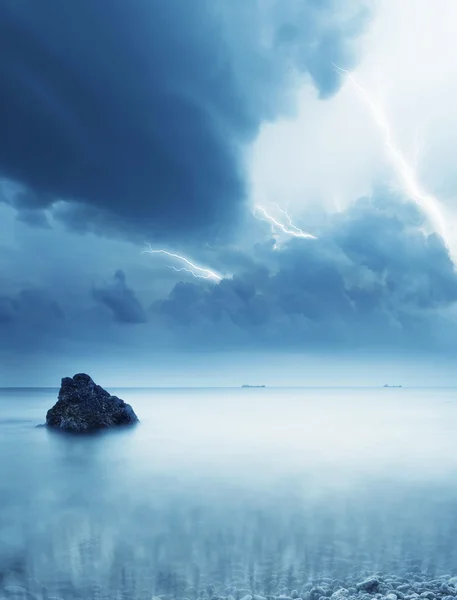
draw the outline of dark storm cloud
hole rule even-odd
[[[36,193],[32,189],[23,187],[8,181],[0,181],[0,201],[14,207],[17,212],[17,219],[22,222],[34,227],[49,229],[50,225],[45,209],[53,201],[49,195]]]
[[[60,198],[73,204],[58,204],[56,214],[76,229],[157,237],[199,230],[213,236],[233,224],[246,192],[240,151],[243,144],[253,138],[262,120],[268,120],[290,106],[294,67],[310,75],[323,98],[337,90],[339,77],[332,66],[333,61],[347,68],[353,63],[352,41],[365,24],[366,13],[359,2],[341,4],[335,1],[279,0],[266,7],[254,1],[163,0],[80,0],[70,3],[59,0],[3,0],[0,4],[0,130],[0,174],[23,184],[28,191],[16,197],[15,204],[23,211],[50,206]],[[24,212],[22,218],[44,225],[39,213]]]
[[[0,296],[0,323],[12,323],[19,322],[27,325],[33,328],[40,327],[46,328],[50,323],[64,319],[64,314],[58,303],[47,295],[45,291],[32,289],[25,289],[16,294]],[[12,340],[6,340],[8,344]]]
[[[18,211],[18,219],[23,222],[31,226],[40,228],[49,229],[50,225],[49,221],[45,212],[41,210],[36,210],[26,209]]]
[[[15,319],[16,313],[16,303],[13,298],[4,296],[0,298],[0,323],[7,323],[11,322]]]
[[[124,272],[121,270],[117,270],[114,276],[114,283],[107,285],[103,288],[93,290],[93,297],[99,302],[106,306],[112,313],[115,320],[121,323],[137,324],[146,322],[147,318],[144,309],[132,290],[127,286]]]

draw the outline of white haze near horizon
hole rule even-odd
[[[71,376],[79,372],[86,372],[104,387],[239,387],[244,384],[286,387],[290,386],[319,387],[379,387],[386,384],[408,387],[448,387],[457,386],[457,374],[454,357],[444,354],[432,354],[418,355],[410,354],[394,355],[390,353],[371,356],[346,352],[328,354],[276,352],[227,352],[206,353],[164,352],[159,354],[137,349],[110,349],[109,357],[81,351],[74,355],[47,356],[45,351],[29,360],[26,355],[5,357],[0,366],[0,387],[58,387],[62,377]]]

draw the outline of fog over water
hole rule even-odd
[[[149,598],[161,594],[190,598],[206,588],[208,598],[232,585],[234,598],[244,596],[243,589],[267,596],[280,587],[290,591],[316,576],[338,577],[354,571],[362,576],[381,570],[401,571],[407,565],[418,565],[427,572],[457,574],[457,389],[308,388],[304,389],[127,389],[109,390],[131,404],[142,422],[135,430],[81,437],[54,433],[34,426],[45,421],[46,410],[56,402],[56,389],[0,389],[0,568],[3,585],[22,585],[44,596]]]

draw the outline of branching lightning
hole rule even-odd
[[[385,144],[388,149],[392,159],[392,162],[401,182],[402,186],[404,192],[428,213],[435,227],[442,237],[447,246],[448,244],[445,219],[440,209],[439,202],[437,198],[423,190],[418,180],[417,174],[412,166],[408,162],[394,141],[390,124],[386,115],[380,107],[375,104],[367,92],[357,81],[351,73],[346,70],[334,65],[338,71],[345,74],[366,103],[370,108],[376,124],[383,134]]]
[[[142,251],[142,253],[153,254],[162,254],[185,263],[187,267],[178,268],[168,264],[167,267],[172,269],[177,272],[186,272],[192,275],[194,278],[221,281],[223,277],[219,274],[209,269],[198,266],[185,257],[168,251],[163,249],[153,249],[149,243],[148,248]]]
[[[298,234],[304,234],[304,232],[293,224],[293,223],[290,216],[285,209],[281,208],[275,201],[273,204],[279,212],[281,212],[286,218],[288,222],[290,227]],[[310,234],[305,234],[309,237],[316,239],[315,237]]]
[[[290,217],[286,211],[280,208],[276,205],[279,211],[285,215],[288,221],[288,225],[284,224],[285,223],[279,221],[266,211],[264,207],[257,204],[254,208],[255,212],[261,212],[266,219],[273,225],[284,233],[291,236],[299,238],[313,239],[317,239],[314,235],[304,232],[293,224]]]

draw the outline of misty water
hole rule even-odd
[[[56,402],[56,389],[0,389],[0,573],[2,585],[22,585],[38,594],[68,598],[130,598],[214,596],[231,587],[234,598],[250,593],[266,595],[300,588],[304,582],[318,576],[340,577],[352,571],[361,577],[380,570],[399,572],[413,565],[433,575],[457,573],[457,389],[259,389],[110,389],[133,406],[142,423],[136,429],[82,437],[54,433],[34,426],[45,421],[46,410]]]

